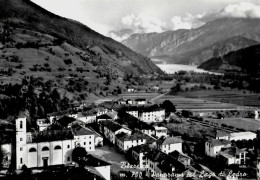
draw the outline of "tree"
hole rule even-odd
[[[72,161],[73,161],[79,164],[80,167],[83,167],[86,156],[87,158],[87,153],[85,149],[86,148],[81,147],[77,147],[73,150],[72,155]]]
[[[166,100],[161,104],[161,108],[165,109],[166,115],[166,117],[170,115],[171,112],[176,112],[176,109],[172,102],[170,100]]]

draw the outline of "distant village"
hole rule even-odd
[[[37,120],[37,128],[32,128],[31,123],[26,113],[15,119],[15,137],[8,139],[0,144],[3,152],[1,176],[6,176],[15,172],[19,175],[26,170],[30,169],[30,174],[37,174],[49,168],[67,168],[67,171],[77,172],[75,169],[79,167],[84,168],[92,179],[100,179],[111,180],[115,179],[112,173],[114,173],[118,179],[158,179],[162,180],[181,179],[230,179],[234,180],[244,178],[248,176],[246,172],[232,170],[224,168],[221,172],[216,173],[204,164],[195,160],[184,152],[183,145],[185,139],[181,136],[174,136],[165,125],[174,119],[178,121],[192,121],[192,118],[183,117],[180,113],[176,113],[175,109],[172,109],[173,103],[167,100],[161,104],[153,104],[144,98],[134,99],[125,99],[121,98],[114,101],[105,102],[94,106],[82,104],[66,111],[56,112],[47,115],[47,118]],[[244,131],[229,132],[224,129],[216,128],[212,134],[205,134],[206,138],[204,145],[204,154],[205,158],[210,158],[219,163],[218,166],[225,167],[234,165],[238,168],[246,168],[253,157],[247,154],[253,149],[245,148],[239,148],[233,144],[237,141],[253,141],[257,136],[256,132]],[[119,162],[121,170],[116,172],[113,168],[113,162],[99,154],[95,152],[104,146],[108,146],[119,154],[126,157],[126,161]],[[257,178],[260,178],[260,161],[257,160],[255,167]]]

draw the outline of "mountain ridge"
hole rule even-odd
[[[97,33],[88,27],[76,21],[67,19],[54,14],[48,11],[28,0],[0,0],[1,5],[0,10],[0,20],[5,23],[12,26],[26,29],[30,29],[38,31],[43,33],[52,35],[65,40],[69,43],[83,50],[88,51],[89,47],[93,47],[98,46],[106,55],[111,56],[108,62],[112,61],[112,62],[116,61],[119,67],[123,69],[124,73],[131,74],[136,74],[137,76],[143,74],[152,74],[155,72],[159,74],[163,72],[148,59],[142,56],[129,49],[117,42],[98,33]],[[128,61],[128,65],[119,64],[124,61]]]
[[[223,41],[224,44],[227,39],[229,39],[233,37],[240,36],[253,41],[257,44],[260,40],[260,19],[230,18],[224,18],[218,19],[208,22],[202,26],[194,29],[188,30],[167,31],[167,35],[165,32],[153,34],[154,33],[149,33],[149,36],[145,36],[145,33],[139,36],[136,34],[121,42],[130,48],[138,52],[151,58],[154,57],[166,56],[173,57],[167,62],[170,63],[197,64],[198,65],[212,57],[213,57],[214,49],[212,49],[208,52],[200,51],[216,43]],[[232,51],[252,45],[251,43],[242,45],[241,47],[241,43],[237,48],[235,45],[227,51]],[[200,60],[194,61],[194,57],[198,56]],[[207,56],[200,55],[199,54],[207,53]],[[208,56],[208,53],[210,53],[211,57]],[[136,48],[135,44],[139,44]]]

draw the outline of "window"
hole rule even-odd
[[[67,161],[70,161],[70,157],[67,157]]]
[[[70,148],[70,145],[67,145],[67,148]]]
[[[23,138],[20,138],[20,141],[23,141]]]
[[[24,128],[23,127],[23,124],[21,120],[20,122],[20,129]]]
[[[84,145],[86,145],[86,142],[84,142]]]
[[[20,147],[20,151],[23,151],[23,149],[24,148]]]
[[[49,148],[45,146],[45,147],[42,148],[42,151],[48,151],[49,149]]]
[[[54,150],[62,149],[60,148],[62,147],[58,145],[56,146],[55,146]]]
[[[20,159],[20,164],[24,163],[23,162],[23,159],[21,157]]]
[[[29,152],[36,152],[36,149],[35,148],[31,148],[30,147]]]
[[[91,142],[89,142],[89,145],[91,145]]]

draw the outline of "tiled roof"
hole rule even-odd
[[[123,133],[116,135],[118,137],[116,138],[122,141],[126,141],[141,140],[146,139],[148,141],[153,141],[152,137],[149,136],[143,133],[138,131],[139,132],[136,132],[131,135],[130,135]]]
[[[224,146],[230,144],[231,144],[231,142],[227,140],[223,139],[212,139],[207,142],[211,143],[213,146]]]
[[[230,133],[223,131],[217,130],[216,134],[216,138],[229,136],[230,134]]]
[[[79,126],[77,126],[74,130],[73,128],[73,132],[75,136],[88,135],[94,135],[94,132],[89,129],[85,127]]]
[[[160,162],[157,166],[162,172],[167,173],[181,173],[185,171],[185,165],[179,161],[169,156],[166,160],[162,160],[162,162]]]
[[[193,159],[187,155],[180,152],[176,150],[168,154],[174,158],[179,160],[180,159]]]
[[[111,117],[106,114],[101,114],[103,115],[97,116],[97,119],[111,119]]]
[[[113,132],[114,132],[122,128],[129,129],[125,127],[124,127],[117,123],[107,120],[100,123],[102,124],[106,127]]]
[[[148,152],[151,151],[152,147],[149,146],[151,145],[145,144],[141,144],[143,145],[136,146],[131,148],[133,152],[134,151],[138,153]]]
[[[164,138],[166,137],[162,137],[155,142],[161,145],[174,144],[178,143],[182,143],[182,141],[181,137],[168,137]]]
[[[152,148],[151,151],[149,151],[146,155],[147,158],[155,162],[160,162],[167,159],[168,157],[169,159],[169,155],[166,154],[159,150]]]
[[[246,151],[243,150],[236,147],[230,147],[226,148],[223,148],[221,152],[219,153],[224,154],[231,156],[233,156],[233,158],[236,154],[237,155],[241,153],[245,153]]]

